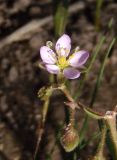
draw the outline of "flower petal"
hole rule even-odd
[[[87,60],[89,56],[89,53],[86,51],[83,50],[79,51],[75,53],[70,57],[68,61],[69,61],[70,65],[74,67],[79,67],[83,65],[85,63],[86,63]]]
[[[46,67],[47,71],[53,74],[58,74],[60,70],[58,66],[56,65],[46,65]]]
[[[69,68],[65,68],[63,72],[64,76],[68,79],[75,79],[79,77],[80,76],[80,72],[76,69],[72,67],[67,67]]]
[[[69,54],[71,47],[71,41],[70,37],[66,34],[63,34],[58,40],[55,47],[56,49],[56,53],[57,51],[58,55],[67,57]]]
[[[40,48],[40,53],[41,59],[42,59],[44,63],[53,64],[57,61],[55,53],[52,51],[54,50],[52,50],[48,47],[46,46],[44,46]]]

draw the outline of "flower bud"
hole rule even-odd
[[[69,124],[63,129],[63,133],[61,139],[61,144],[65,150],[66,152],[70,152],[74,150],[77,146],[79,142],[79,138],[77,130],[70,124]]]
[[[53,44],[51,41],[47,41],[46,44],[47,47],[52,48]]]
[[[78,52],[80,49],[80,47],[78,46],[75,48],[75,52]]]

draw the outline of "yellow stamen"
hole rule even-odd
[[[58,66],[62,69],[63,69],[68,66],[68,61],[67,63],[66,57],[62,56],[58,58]]]
[[[74,57],[74,54],[72,54],[71,56],[70,54],[69,60]]]

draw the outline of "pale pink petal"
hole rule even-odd
[[[74,67],[79,67],[83,65],[85,63],[86,63],[87,60],[89,56],[89,53],[86,51],[83,50],[79,51],[73,54],[69,59],[69,64]]]
[[[46,67],[47,71],[53,74],[58,74],[60,70],[58,66],[56,65],[48,65],[50,64],[46,65]]]
[[[63,72],[64,76],[68,79],[75,79],[79,77],[80,76],[80,72],[76,69],[72,67],[67,67],[69,68],[65,68]]]
[[[40,53],[41,59],[42,59],[44,63],[53,64],[57,61],[55,53],[52,51],[54,50],[52,50],[48,47],[46,46],[44,46],[40,48]]]
[[[71,47],[71,41],[70,37],[66,34],[63,34],[58,40],[55,47],[56,49],[56,53],[57,51],[58,55],[67,57],[69,54]]]

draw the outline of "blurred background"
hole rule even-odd
[[[37,97],[38,90],[42,87],[48,85],[49,79],[49,74],[45,71],[39,68],[38,64],[40,60],[39,48],[45,44],[47,40],[56,41],[57,36],[55,27],[57,24],[53,19],[57,9],[57,5],[58,1],[46,0],[0,0],[0,160],[32,160],[36,144],[39,131],[39,124],[41,117],[42,106],[43,102]],[[117,4],[116,0],[102,0],[101,7],[97,7],[98,0],[71,0],[66,8],[69,8],[65,31],[72,39],[72,47],[80,46],[80,48],[89,51],[90,55],[92,55],[95,47],[100,41],[100,37],[102,34],[106,35],[105,43],[103,45],[100,50],[98,58],[96,59],[93,67],[89,74],[85,84],[84,89],[79,99],[88,106],[90,102],[91,92],[95,83],[98,72],[106,51],[113,37],[115,37],[117,32]],[[60,144],[56,144],[56,139],[59,123],[65,121],[64,104],[63,102],[64,98],[61,92],[52,96],[49,110],[45,127],[45,131],[42,140],[38,158],[40,160],[72,160],[71,154],[65,153]],[[117,45],[114,45],[109,55],[104,74],[94,106],[94,109],[104,113],[108,110],[112,110],[117,102]],[[82,158],[79,160],[87,160],[89,156],[93,154],[95,150],[95,145],[92,140],[78,155]],[[89,127],[87,135],[85,136],[90,137],[94,131],[96,131],[98,127],[95,121],[91,119],[89,123]],[[80,129],[85,115],[79,110],[76,114],[76,119]],[[78,79],[71,82],[73,93],[75,90],[75,86],[79,83],[79,79]],[[105,153],[107,159],[111,160],[111,157],[107,150]]]

